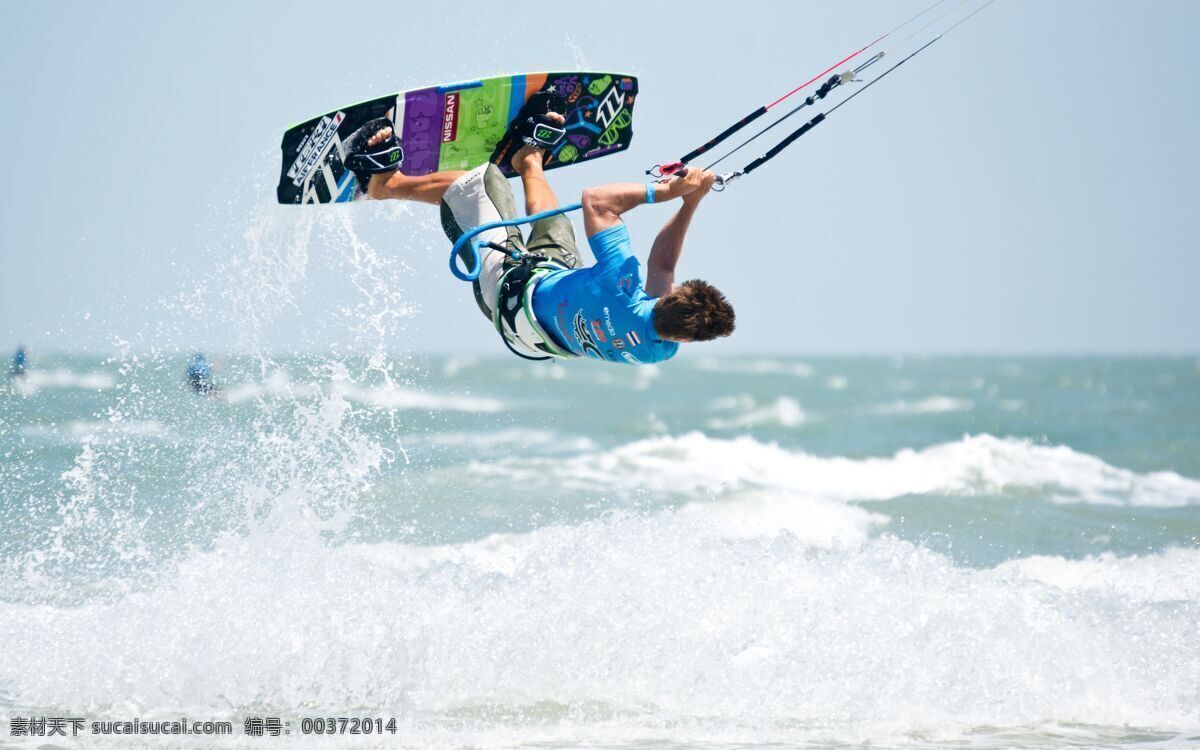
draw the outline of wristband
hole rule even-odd
[[[655,201],[655,183],[651,182],[646,184],[646,198],[645,202],[648,204],[653,204]]]

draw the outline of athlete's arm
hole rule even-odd
[[[683,248],[684,238],[696,209],[703,198],[709,191],[715,178],[712,172],[702,172],[701,183],[699,187],[683,196],[681,207],[667,222],[659,232],[652,246],[647,263],[647,273],[645,291],[651,297],[660,297],[671,292],[674,286],[674,272]]]
[[[614,183],[586,189],[582,194],[582,203],[586,236],[590,237],[619,223],[622,214],[646,202],[647,185],[639,183]],[[701,170],[691,169],[682,177],[675,178],[663,183],[655,183],[650,189],[654,191],[656,202],[663,202],[689,194],[699,188],[707,173]]]

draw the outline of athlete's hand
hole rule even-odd
[[[676,175],[658,183],[660,188],[656,192],[659,201],[666,201],[681,197],[686,199],[691,195],[697,193],[706,193],[716,179],[712,172],[695,168],[689,168],[681,175]],[[697,200],[703,196],[697,196]]]
[[[700,186],[704,178],[705,170],[698,169],[689,167],[681,176],[677,176],[673,181],[673,188],[677,195],[681,196],[685,196],[697,190]]]
[[[717,178],[716,174],[708,170],[689,169],[688,173],[683,179],[695,176],[695,187],[683,195],[682,199],[684,203],[694,205],[704,198],[710,191]]]

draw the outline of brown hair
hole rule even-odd
[[[735,326],[735,316],[733,308],[721,292],[705,281],[694,279],[678,285],[669,293],[661,297],[653,309],[653,323],[655,331],[659,336],[690,341],[706,341],[732,334]]]

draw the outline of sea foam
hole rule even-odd
[[[27,371],[26,375],[13,381],[14,387],[25,395],[32,395],[42,390],[51,389],[105,390],[114,387],[115,379],[111,374],[98,371],[83,373],[78,373],[65,369],[43,370],[32,369]]]
[[[1200,570],[1200,550],[1173,550],[1163,560],[1107,557],[1076,564],[1083,576],[1029,574],[1045,563],[1033,558],[990,571],[961,568],[939,554],[886,536],[828,549],[814,547],[769,521],[776,514],[751,502],[741,512],[763,516],[754,532],[730,536],[721,515],[669,511],[647,515],[618,513],[598,520],[442,547],[419,547],[394,543],[333,545],[299,516],[279,516],[278,525],[223,539],[213,550],[194,553],[154,587],[68,607],[0,603],[0,682],[25,705],[62,707],[92,715],[149,715],[164,705],[197,717],[257,712],[314,715],[340,711],[399,716],[408,743],[498,746],[515,731],[565,743],[680,737],[702,740],[739,734],[744,742],[859,742],[871,738],[936,734],[945,741],[963,741],[999,729],[1046,725],[1150,726],[1181,731],[1194,727],[1200,656],[1196,590],[1176,580],[1170,598],[1146,596],[1171,566]],[[1097,575],[1131,584],[1098,587],[1087,582]]]
[[[566,459],[512,458],[471,463],[470,470],[479,475],[503,477],[515,482],[552,482],[578,489],[613,485],[678,494],[709,493],[745,488],[782,490],[810,496],[847,501],[881,501],[912,494],[968,494],[994,493],[1021,487],[1048,490],[1056,501],[1169,508],[1200,504],[1200,481],[1168,471],[1141,473],[1110,465],[1098,458],[1063,446],[1039,445],[1027,440],[979,435],[918,450],[904,449],[890,456],[865,458],[825,457],[793,451],[746,436],[730,439],[713,438],[694,431],[685,435],[657,437]]]

